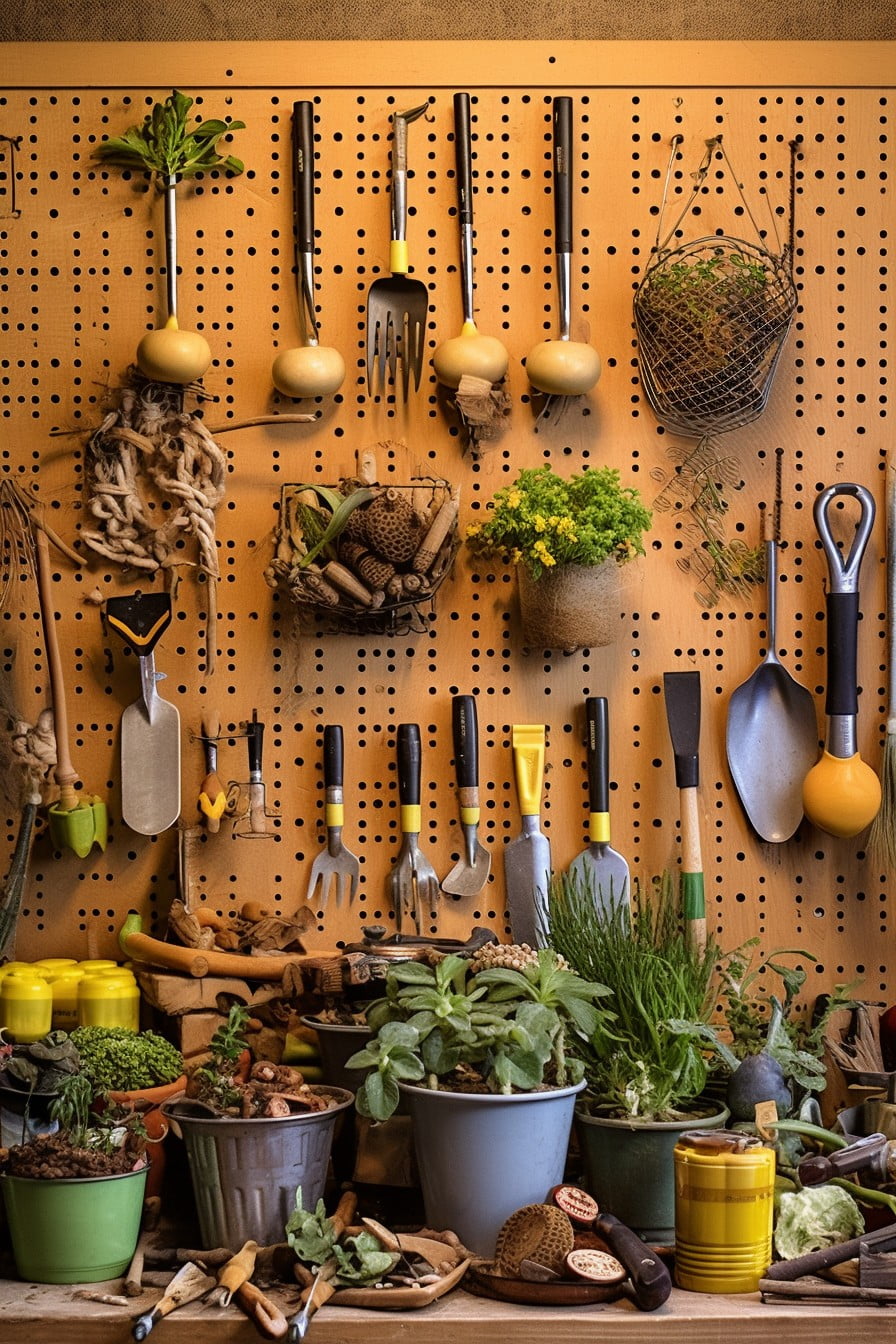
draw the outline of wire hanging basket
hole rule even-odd
[[[721,137],[710,141],[687,204],[663,243],[657,240],[655,254],[635,293],[634,310],[642,385],[655,414],[668,427],[689,436],[703,436],[735,430],[758,417],[765,409],[783,346],[797,306],[797,294],[791,270],[789,244],[778,256],[763,245],[724,235],[710,235],[668,250],[667,243],[692,205]],[[673,158],[680,138],[673,141]]]
[[[395,635],[427,632],[435,612],[435,595],[450,571],[459,545],[457,526],[459,492],[447,480],[429,477],[406,484],[360,486],[354,479],[329,487],[289,484],[282,487],[276,556],[266,577],[271,586],[281,589],[295,606],[303,626],[321,633],[367,634],[384,633]],[[379,514],[379,525],[374,532],[373,514]]]

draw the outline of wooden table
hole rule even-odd
[[[509,1305],[478,1298],[460,1289],[419,1311],[382,1312],[325,1306],[310,1324],[308,1339],[314,1344],[481,1344],[484,1339],[515,1344],[590,1344],[599,1337],[601,1344],[713,1344],[732,1339],[738,1344],[769,1344],[773,1341],[800,1344],[874,1344],[892,1327],[885,1308],[763,1304],[756,1295],[718,1296],[675,1291],[662,1309],[646,1315],[626,1301],[580,1307],[538,1308]],[[130,1317],[149,1307],[159,1294],[147,1291],[125,1308],[75,1300],[74,1288],[42,1286],[0,1279],[0,1338],[4,1344],[34,1344],[38,1340],[53,1340],[63,1344],[119,1344],[130,1339]],[[202,1307],[190,1304],[160,1322],[152,1337],[162,1344],[247,1344],[262,1338],[237,1308]],[[280,1302],[287,1314],[293,1309],[294,1294]],[[115,1293],[120,1285],[117,1280],[104,1288]]]

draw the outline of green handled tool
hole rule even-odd
[[[681,888],[685,925],[689,939],[698,950],[705,949],[706,942],[705,892],[700,839],[697,790],[699,782],[700,692],[700,673],[694,672],[664,673],[664,690],[667,716],[674,757],[676,781],[680,796],[681,856]]]

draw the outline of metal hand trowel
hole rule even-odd
[[[545,729],[543,725],[512,725],[512,742],[515,776],[522,823],[521,834],[506,845],[504,853],[505,876],[511,935],[515,943],[527,943],[533,948],[545,945],[547,938],[548,912],[548,894],[551,872],[550,842],[540,829],[540,812],[545,756]]]
[[[180,721],[177,709],[157,695],[156,682],[163,674],[156,674],[153,651],[160,637],[171,621],[170,594],[157,592],[138,594],[107,599],[106,616],[109,623],[139,658],[141,677],[141,697],[125,709],[121,723],[121,774],[122,818],[131,829],[141,834],[155,835],[173,825],[179,817],[181,788]]]

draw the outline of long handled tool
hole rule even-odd
[[[49,808],[49,823],[52,842],[57,849],[71,848],[80,858],[86,857],[95,842],[104,851],[108,834],[108,816],[105,804],[98,797],[85,793],[79,794],[76,787],[80,782],[69,752],[65,683],[50,601],[51,578],[48,542],[43,529],[38,525],[35,530],[36,573],[52,695],[57,760],[53,778],[59,787],[59,799]]]
[[[676,781],[680,798],[681,854],[681,893],[687,935],[693,946],[700,952],[706,947],[706,930],[704,880],[700,839],[697,791],[699,783],[699,747],[701,708],[699,671],[664,673],[664,691],[668,723],[673,750]]]
[[[458,223],[460,231],[460,268],[463,308],[463,324],[460,334],[441,343],[433,357],[433,365],[439,381],[445,386],[457,389],[463,377],[475,377],[493,384],[502,381],[508,366],[508,353],[502,343],[494,337],[481,334],[477,329],[474,312],[474,236],[471,132],[470,127],[470,98],[467,92],[457,92],[453,101]]]
[[[539,826],[545,758],[545,726],[541,725],[512,725],[512,744],[515,778],[522,823],[521,834],[506,845],[504,853],[506,889],[511,935],[515,943],[526,943],[533,948],[545,945],[548,928],[548,894],[551,872],[550,842]]]
[[[319,885],[319,903],[325,906],[332,884],[337,883],[336,900],[339,905],[346,896],[350,902],[356,896],[360,871],[360,860],[344,846],[342,838],[344,818],[343,772],[344,766],[344,735],[341,725],[327,725],[324,729],[323,764],[324,768],[326,844],[314,860],[309,878],[306,896],[307,901],[315,900]]]
[[[822,829],[842,838],[856,835],[872,822],[881,805],[881,780],[858,753],[856,734],[858,707],[857,670],[857,646],[859,607],[858,585],[861,563],[874,523],[875,503],[867,488],[851,483],[839,483],[819,493],[814,506],[815,522],[829,566],[830,585],[826,601],[827,625],[827,678],[826,713],[828,717],[827,741],[821,758],[806,775],[803,786],[803,804],[807,818]],[[832,535],[827,512],[838,497],[854,498],[861,510],[851,546],[845,560]]]
[[[767,593],[767,649],[765,658],[748,680],[736,689],[729,700],[726,734],[727,756],[735,786],[750,823],[761,838],[770,842],[784,842],[794,834],[803,816],[802,789],[804,777],[818,756],[818,732],[814,700],[810,691],[791,676],[778,659],[776,637],[777,579],[777,527],[769,510],[764,517]]]
[[[399,800],[402,842],[390,878],[390,889],[396,924],[396,931],[400,934],[407,915],[412,915],[418,935],[422,932],[424,914],[429,917],[438,900],[439,882],[432,866],[419,850],[418,841],[421,825],[421,745],[419,724],[411,723],[398,725],[397,744]]]
[[[345,366],[342,356],[336,349],[319,345],[315,305],[314,264],[315,237],[314,218],[314,153],[313,104],[306,99],[293,104],[292,131],[294,190],[295,245],[301,342],[298,348],[282,350],[275,358],[272,369],[272,380],[278,391],[293,398],[320,397],[336,392],[344,380]]]
[[[564,399],[588,393],[598,380],[601,372],[601,361],[596,351],[589,344],[570,339],[572,226],[572,101],[568,95],[553,98],[553,145],[554,241],[559,333],[557,340],[544,340],[533,347],[526,359],[526,370],[532,387],[548,396],[548,400],[541,414],[548,412],[552,398]]]
[[[888,708],[883,760],[881,775],[882,797],[881,807],[872,824],[868,839],[869,851],[882,870],[896,875],[896,461],[892,456],[887,462],[886,479],[887,579],[888,697]]]
[[[390,382],[395,382],[398,363],[401,363],[402,389],[406,401],[412,375],[415,389],[419,388],[423,359],[428,308],[428,289],[421,280],[409,278],[408,271],[410,267],[406,234],[407,216],[407,133],[409,124],[425,113],[429,101],[413,109],[393,116],[390,266],[391,276],[375,280],[368,291],[366,352],[367,356],[368,390],[372,394],[378,375],[379,385],[385,384],[387,368]]]
[[[608,702],[605,697],[589,697],[586,701],[587,760],[589,795],[589,844],[568,868],[568,875],[591,894],[597,914],[602,917],[622,915],[627,920],[630,876],[628,863],[610,844],[609,783],[609,727]]]
[[[106,599],[106,616],[109,623],[138,657],[140,664],[141,698],[125,709],[121,723],[121,768],[122,818],[131,829],[145,835],[159,834],[176,822],[180,812],[180,720],[176,707],[159,697],[156,685],[160,675],[155,672],[154,649],[171,620],[170,594],[160,592],[138,593],[130,596]]]
[[[491,861],[489,851],[477,840],[480,811],[478,762],[478,725],[475,696],[459,695],[452,699],[452,723],[456,774],[464,848],[462,856],[442,881],[442,890],[448,894],[460,897],[475,896],[488,881]]]

